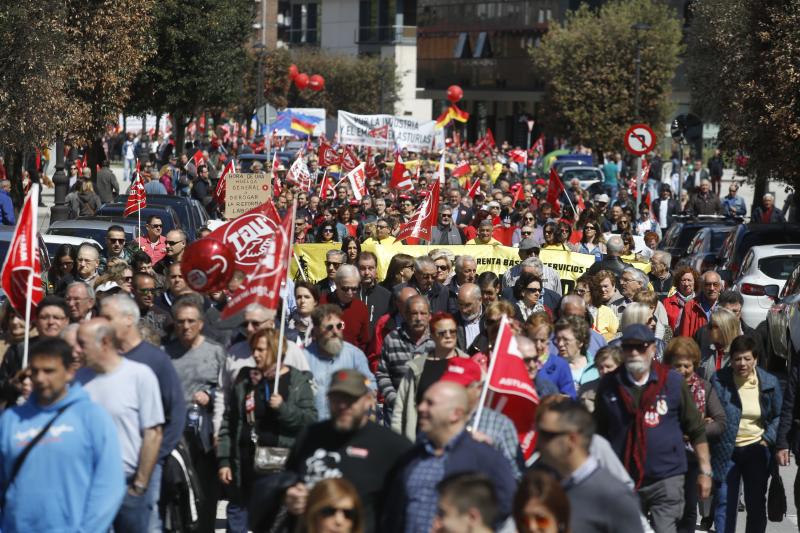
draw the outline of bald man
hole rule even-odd
[[[491,480],[498,496],[499,511],[497,520],[501,522],[509,516],[516,485],[509,462],[502,454],[489,445],[475,440],[465,428],[469,415],[469,400],[465,387],[455,382],[439,381],[427,389],[418,407],[419,430],[421,434],[415,446],[400,465],[392,482],[391,495],[386,501],[389,508],[383,514],[387,518],[381,529],[390,532],[413,531],[430,531],[436,512],[437,493],[436,486],[442,480],[455,474],[473,472],[484,474]]]
[[[466,352],[469,347],[477,336],[485,332],[483,324],[482,294],[479,286],[473,283],[465,283],[459,288],[457,299],[459,311],[456,316],[457,330],[457,347]]]
[[[403,310],[408,299],[418,294],[415,288],[409,287],[404,287],[395,293],[394,298],[394,310],[388,313],[379,318],[375,324],[374,333],[367,350],[368,359],[370,364],[370,369],[374,374],[377,368],[385,337],[392,331],[403,324]]]

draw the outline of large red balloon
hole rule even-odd
[[[206,237],[191,243],[186,248],[181,261],[181,271],[188,285],[194,290],[200,292],[211,292],[225,288],[232,277],[235,267],[235,259],[231,250],[218,240]]]
[[[288,71],[289,78],[290,80],[294,80],[299,73],[298,67],[294,64],[291,64]]]
[[[300,90],[304,90],[308,86],[309,82],[309,76],[305,73],[299,73],[294,79],[295,86]]]
[[[461,87],[457,85],[450,85],[447,90],[447,99],[451,102],[455,104],[463,98],[463,91]]]
[[[325,80],[321,75],[315,74],[310,77],[309,82],[309,88],[314,91],[322,91],[324,87]]]

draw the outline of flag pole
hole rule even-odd
[[[28,282],[26,290],[25,323],[22,369],[26,369],[28,364],[31,321],[34,275],[36,274],[32,268],[28,276]],[[37,226],[38,224],[39,184],[32,184],[32,189],[27,201],[31,202],[32,214],[32,245],[29,247],[36,253],[38,253]],[[32,262],[35,266],[35,258],[32,258]]]
[[[481,393],[474,421],[472,425],[471,431],[476,431],[479,425],[488,391],[489,386],[498,356],[498,348],[499,344],[496,337],[494,344],[488,369]],[[498,330],[498,338],[509,321],[507,316],[503,314]]]
[[[282,348],[284,343],[284,339],[287,307],[286,302],[287,298],[281,298],[282,305],[277,354],[276,368],[273,393],[277,394],[279,385],[281,365],[282,363]],[[294,229],[294,219],[296,218],[297,202],[296,197],[293,201],[291,220],[289,238],[287,244],[287,254],[293,253]],[[285,286],[288,291],[289,272],[288,263],[288,255],[287,257],[285,279]]]

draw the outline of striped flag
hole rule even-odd
[[[236,172],[233,159],[230,159],[228,163],[225,166],[216,186],[213,197],[217,204],[221,205],[225,203],[226,191],[226,181],[229,174],[233,174]]]
[[[142,177],[138,167],[138,161],[137,163],[137,168],[130,188],[126,206],[122,216],[126,217],[146,207],[146,193],[145,191]]]

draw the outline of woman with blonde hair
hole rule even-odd
[[[550,343],[554,329],[553,321],[546,312],[536,312],[529,317],[524,326],[524,334],[533,341],[538,357],[536,364],[538,368],[535,376],[536,380],[545,380],[555,385],[559,392],[574,399],[576,395],[576,390],[569,365],[565,359],[559,355],[550,355]],[[529,366],[529,375],[531,372],[530,367],[531,363],[526,361]]]
[[[427,255],[433,260],[437,270],[436,273],[436,281],[444,285],[448,283],[452,275],[452,267],[455,257],[453,253],[448,250],[442,249],[433,249]]]
[[[347,480],[343,478],[330,478],[317,482],[309,493],[305,512],[298,529],[298,533],[364,533],[364,511],[355,487]]]
[[[734,313],[722,307],[718,307],[711,314],[711,318],[708,325],[710,339],[712,343],[701,347],[701,360],[699,374],[708,380],[717,371],[730,365],[730,346],[733,341],[741,332],[741,323]]]
[[[622,331],[626,327],[633,324],[642,324],[648,326],[655,333],[657,324],[657,320],[651,307],[645,303],[634,302],[628,305],[623,312],[620,321],[620,326],[619,330]],[[666,345],[664,341],[656,336],[656,359],[660,361],[662,359]]]

